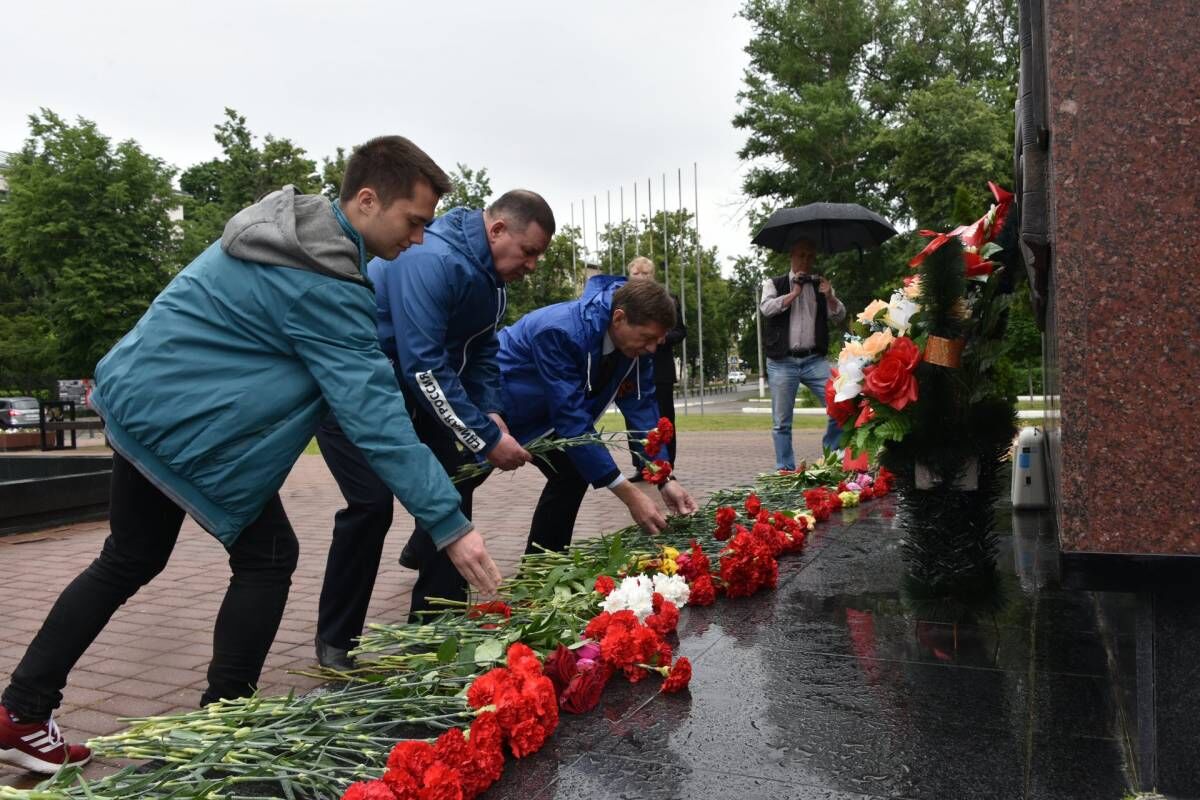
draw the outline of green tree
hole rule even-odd
[[[473,209],[484,209],[492,195],[492,190],[487,168],[473,169],[462,163],[457,163],[455,169],[450,172],[452,190],[442,197],[438,205],[437,212],[440,215],[455,207],[463,207]]]
[[[290,183],[303,193],[313,193],[323,188],[328,192],[329,181],[336,175],[339,185],[341,176],[331,171],[328,161],[318,176],[316,162],[306,157],[306,151],[288,139],[265,135],[260,148],[248,127],[246,118],[230,108],[225,108],[225,120],[214,127],[214,137],[222,150],[222,156],[193,166],[181,173],[180,188],[189,195],[184,205],[183,238],[180,255],[182,263],[188,263],[220,236],[225,224],[232,215],[270,192]],[[338,157],[344,171],[344,157],[339,148]]]
[[[507,324],[511,324],[530,311],[555,303],[569,300],[578,296],[580,287],[578,277],[583,269],[577,258],[573,260],[573,254],[578,248],[579,229],[565,225],[556,232],[533,274],[519,281],[508,284],[508,304],[506,318]]]
[[[346,156],[344,148],[338,147],[334,158],[323,157],[321,173],[322,192],[332,200],[338,199],[346,168]]]
[[[881,147],[892,150],[887,195],[897,204],[903,203],[922,224],[943,229],[974,221],[986,212],[991,199],[984,189],[988,180],[1006,181],[1011,170],[1013,138],[1011,123],[1012,111],[989,104],[983,95],[983,88],[979,83],[963,85],[948,76],[934,82],[927,88],[913,91],[897,117],[897,124],[879,137]]]
[[[5,170],[11,197],[0,206],[0,259],[10,265],[7,271],[18,276],[18,288],[4,296],[10,312],[19,310],[3,331],[7,337],[29,335],[38,342],[31,355],[48,360],[53,343],[55,365],[68,376],[90,376],[98,359],[131,327],[169,278],[176,245],[168,212],[175,201],[172,185],[173,170],[129,140],[113,145],[90,121],[80,118],[74,126],[47,109],[29,117],[30,137]],[[6,358],[18,358],[9,341],[4,350]]]
[[[1012,112],[1017,80],[1018,49],[1016,0],[747,0],[740,11],[754,31],[746,50],[750,58],[733,123],[747,135],[739,156],[748,164],[742,189],[752,202],[751,227],[757,229],[773,209],[821,201],[858,202],[894,221],[899,229],[943,228],[977,219],[988,207],[987,180],[1007,183],[1011,172]],[[894,238],[875,251],[819,257],[816,270],[828,276],[852,316],[874,297],[884,296],[909,270],[906,263],[925,243],[911,232]],[[781,274],[787,261],[776,254],[761,254],[741,265],[735,275],[734,304],[748,303],[747,283],[766,274]],[[744,358],[757,350],[752,316],[738,316],[739,351]]]

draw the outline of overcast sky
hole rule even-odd
[[[0,150],[17,150],[28,135],[26,116],[40,107],[93,120],[112,139],[135,138],[147,151],[182,169],[219,154],[211,133],[227,105],[245,115],[252,132],[290,138],[317,159],[385,132],[411,137],[448,170],[457,162],[488,169],[496,193],[519,186],[538,190],[549,200],[561,225],[586,208],[589,242],[593,231],[593,195],[598,195],[600,221],[607,222],[607,191],[617,219],[619,190],[624,187],[626,216],[632,217],[634,182],[643,214],[647,179],[652,179],[654,209],[662,205],[662,174],[667,172],[667,204],[678,206],[677,170],[682,168],[684,205],[693,206],[692,164],[699,162],[700,236],[728,257],[750,249],[740,194],[742,166],[735,155],[745,136],[732,127],[750,27],[736,16],[739,0],[464,2],[257,0],[54,2],[8,3],[3,14],[5,78],[0,89]]]

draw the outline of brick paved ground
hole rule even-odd
[[[57,719],[72,740],[109,733],[122,727],[118,717],[158,714],[194,708],[205,685],[205,670],[211,654],[211,629],[229,572],[223,548],[188,519],[167,569],[120,610],[73,671]],[[271,694],[311,688],[317,681],[288,671],[313,667],[316,611],[333,515],[343,501],[320,456],[302,456],[280,492],[301,544],[301,554],[285,615],[265,667],[259,689]],[[62,588],[96,556],[108,528],[104,522],[0,538],[0,585],[4,586],[3,620],[0,630],[0,680],[6,680]],[[764,432],[685,433],[678,471],[683,482],[700,500],[714,489],[745,483],[773,465],[769,434]],[[505,574],[511,574],[522,552],[533,508],[544,481],[536,470],[528,469],[491,478],[476,494],[476,518],[487,537],[490,551]],[[415,573],[400,567],[396,561],[412,522],[398,505],[393,534],[388,540],[367,621],[393,622],[405,619]],[[607,492],[592,491],[585,500],[576,529],[576,539],[625,526],[630,521],[623,505]],[[796,431],[798,457],[811,459],[820,449],[820,431]],[[0,785],[29,779],[0,764]],[[97,775],[107,767],[99,764],[88,771]]]

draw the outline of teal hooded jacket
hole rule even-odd
[[[155,300],[133,329],[99,362],[90,403],[105,420],[109,443],[146,477],[228,547],[273,496],[329,411],[408,511],[428,530],[440,549],[472,530],[460,507],[460,497],[435,457],[416,437],[390,363],[378,345],[374,289],[365,275],[365,254],[361,238],[335,204],[320,196],[300,195],[290,185],[232,217],[221,238],[181,271]]]

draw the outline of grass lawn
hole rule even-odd
[[[689,414],[676,413],[676,429],[682,432],[760,431],[769,431],[771,427],[771,415],[762,414],[725,413],[700,415],[694,408]],[[825,417],[796,415],[793,421],[793,428],[797,430],[825,430]],[[308,455],[320,454],[319,448],[314,438],[303,452]],[[607,426],[612,430],[617,430],[618,426]]]

